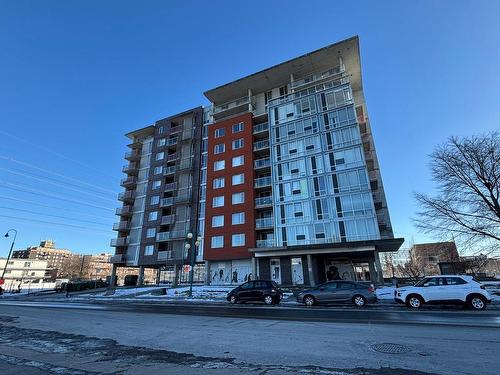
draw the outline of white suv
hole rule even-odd
[[[411,308],[419,308],[425,303],[434,303],[443,304],[452,303],[465,304],[470,307],[477,310],[481,310],[485,308],[487,303],[491,303],[491,298],[489,294],[481,284],[474,280],[472,276],[452,275],[439,275],[441,276],[426,277],[413,286],[407,287],[402,287],[395,290],[394,297],[396,302],[405,304]]]

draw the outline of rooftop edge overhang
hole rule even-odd
[[[133,140],[137,137],[138,138],[140,138],[148,136],[153,135],[155,129],[154,125],[149,125],[149,126],[130,132],[124,135],[132,140]]]
[[[394,238],[390,239],[368,240],[347,242],[331,243],[312,245],[303,245],[280,247],[256,248],[247,249],[258,257],[284,255],[322,254],[331,253],[346,253],[371,251],[384,252],[394,252],[398,251],[404,241],[404,238]]]
[[[278,87],[290,81],[290,75],[293,73],[295,80],[300,79],[314,73],[322,72],[339,65],[339,57],[342,57],[343,62],[346,67],[346,71],[349,76],[353,90],[361,89],[361,68],[360,61],[359,40],[358,35],[330,45],[255,73],[207,91],[203,94],[213,103],[220,104],[248,95],[248,90],[255,94],[267,91],[273,88]]]

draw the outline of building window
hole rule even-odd
[[[216,144],[214,148],[214,154],[219,154],[225,152],[225,144]]]
[[[161,198],[157,195],[155,196],[151,196],[150,201],[150,203],[151,205],[155,205],[159,203],[160,199]]]
[[[152,189],[155,190],[160,188],[161,184],[161,180],[154,180],[152,184]]]
[[[217,215],[212,217],[212,227],[220,227],[224,226],[224,215]]]
[[[144,255],[146,256],[153,255],[154,251],[154,245],[146,245],[144,251]]]
[[[224,196],[215,196],[217,197],[213,197],[213,202],[212,207],[220,207],[224,206]]]
[[[215,130],[214,135],[215,138],[219,138],[224,136],[225,134],[225,128],[219,128]]]
[[[158,161],[164,159],[164,152],[160,152],[158,153],[157,153],[155,157],[156,161]]]
[[[158,216],[158,212],[156,211],[151,211],[153,212],[149,212],[148,220],[151,221],[157,220]]]
[[[246,223],[245,222],[245,213],[243,212],[239,212],[237,213],[233,213],[232,216],[232,225],[237,225]]]
[[[232,178],[232,185],[236,185],[243,184],[244,182],[244,175],[243,173],[241,174],[233,175]]]
[[[148,228],[147,231],[146,236],[147,238],[151,238],[155,237],[156,233],[156,228]]]
[[[166,139],[164,138],[162,138],[158,140],[157,145],[159,147],[164,146],[166,143]]]
[[[232,246],[235,247],[240,246],[244,246],[245,244],[245,234],[239,233],[241,234],[233,234],[232,237]]]
[[[233,205],[238,204],[244,203],[244,192],[241,192],[237,193],[233,193],[232,196],[232,203]]]
[[[211,239],[211,247],[214,248],[223,248],[224,244],[223,245],[224,239],[224,237],[222,236],[213,236]]]
[[[234,150],[242,148],[244,145],[244,139],[242,138],[235,140],[232,143],[232,149]]]
[[[240,166],[244,164],[244,157],[245,156],[241,155],[232,158],[232,167],[236,167]]]
[[[162,126],[161,125],[158,129],[158,134],[162,134],[164,131],[164,127]]]
[[[232,125],[232,133],[235,133],[243,131],[244,127],[244,126],[243,122],[242,122]]]
[[[225,180],[223,176],[222,178],[215,178],[213,181],[213,188],[215,189],[219,188],[223,188],[225,184]]]
[[[214,171],[217,171],[225,169],[225,160],[219,160],[214,162]]]
[[[163,168],[162,166],[158,166],[154,168],[154,175],[157,175],[162,173]]]

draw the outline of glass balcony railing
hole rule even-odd
[[[271,163],[270,158],[265,158],[261,159],[258,159],[254,161],[254,168],[257,169],[262,168],[266,168],[271,166]]]
[[[123,166],[122,171],[125,173],[129,173],[137,170],[138,166],[138,163],[132,162],[128,164]]]
[[[272,180],[271,181],[271,176],[264,176],[266,177],[261,177],[254,180],[254,187],[258,188],[259,187],[271,186]]]
[[[178,142],[178,138],[176,137],[172,138],[170,138],[166,140],[166,146],[172,146],[177,144]]]
[[[168,166],[170,167],[165,167],[164,170],[164,175],[167,175],[174,174],[176,170],[176,166]]]
[[[175,182],[171,183],[165,184],[164,191],[171,191],[176,189],[177,187],[177,182]]]
[[[170,161],[177,160],[179,156],[179,155],[176,151],[175,153],[167,155],[166,157],[166,161]]]
[[[272,228],[274,226],[273,222],[273,218],[269,217],[270,218],[260,218],[256,219],[256,229]]]
[[[118,231],[128,230],[130,228],[129,226],[129,222],[127,221],[120,221],[122,222],[114,223],[113,226],[113,230]]]
[[[122,201],[133,200],[135,197],[135,192],[133,191],[126,191],[118,194],[118,199]]]
[[[116,215],[123,215],[121,216],[132,214],[132,206],[127,205],[120,208],[117,208],[115,212]]]
[[[126,258],[125,254],[118,254],[111,257],[109,262],[112,263],[122,263],[126,262]]]
[[[115,239],[112,239],[110,242],[110,246],[113,247],[126,246],[128,243],[128,238],[126,237],[119,237]]]
[[[333,77],[344,72],[345,72],[345,65],[340,66],[336,67],[330,69],[325,72],[308,76],[302,79],[297,80],[292,82],[291,85],[292,89],[296,89],[302,86],[315,83],[325,79]]]
[[[170,198],[164,198],[160,200],[160,207],[165,207],[173,205],[174,200],[173,197],[168,197]]]
[[[267,149],[269,148],[269,141],[267,140],[262,140],[264,141],[259,141],[254,143],[253,146],[253,150],[256,151]]]
[[[269,130],[269,124],[267,123],[264,123],[256,125],[253,128],[253,134],[256,134],[261,132],[265,132]]]
[[[267,196],[265,197],[260,197],[255,199],[255,207],[260,207],[272,205],[272,196]]]
[[[133,151],[126,152],[125,155],[125,159],[130,160],[135,160],[140,158],[140,152],[136,150],[131,150]]]
[[[128,186],[136,184],[137,180],[137,178],[131,176],[121,180],[120,184],[122,185],[120,186]]]
[[[274,239],[266,239],[262,240],[257,240],[256,243],[256,247],[259,248],[275,247],[275,243]]]
[[[214,115],[218,114],[222,112],[228,111],[230,110],[250,103],[250,100],[248,96],[247,96],[240,98],[233,101],[218,105],[214,107],[213,112]]]
[[[171,214],[172,215],[168,215],[162,216],[161,221],[161,225],[165,225],[172,224],[175,220],[175,215]]]

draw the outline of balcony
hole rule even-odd
[[[157,233],[156,237],[156,241],[161,242],[178,239],[185,239],[187,234],[187,232],[183,231],[169,231],[167,232],[163,232]]]
[[[264,197],[260,197],[255,199],[255,206],[256,208],[260,208],[272,206],[272,202],[273,202],[272,196],[268,196]]]
[[[174,201],[172,196],[168,198],[164,198],[160,200],[160,207],[165,207],[172,206]]]
[[[272,181],[271,176],[267,176],[263,177],[257,178],[254,180],[254,187],[256,188],[260,188],[264,187],[271,186]]]
[[[345,72],[345,67],[346,66],[342,65],[337,67],[329,69],[328,71],[319,74],[311,75],[302,79],[291,82],[291,88],[294,90],[305,87],[312,84],[315,84],[321,81],[340,75]]]
[[[273,247],[275,246],[275,242],[274,239],[266,239],[262,240],[257,240],[256,243],[256,247],[259,248],[264,248]]]
[[[187,129],[182,132],[182,141],[192,140],[194,136],[195,130],[194,128],[189,128],[191,129]]]
[[[135,185],[137,182],[137,178],[133,176],[130,176],[126,178],[121,180],[120,185],[121,183],[121,186],[128,188],[135,186]]]
[[[179,193],[178,195],[174,197],[174,203],[186,203],[191,201],[192,197],[192,193],[191,189],[190,189]]]
[[[123,172],[130,175],[136,175],[138,174],[138,170],[139,164],[134,162],[132,162],[128,164],[124,166],[123,165],[122,172]]]
[[[253,134],[257,134],[270,131],[269,130],[269,124],[267,123],[264,123],[256,125],[253,128]]]
[[[168,166],[170,167],[165,167],[164,170],[163,174],[166,175],[168,175],[175,174],[176,170],[176,166]]]
[[[170,154],[165,157],[166,161],[173,161],[178,159],[179,155],[176,151],[175,153]]]
[[[178,137],[175,137],[167,139],[165,145],[168,146],[173,146],[177,144],[178,142]]]
[[[269,218],[260,218],[256,219],[256,229],[267,229],[272,228],[274,227],[273,218],[271,217],[267,217]]]
[[[175,215],[171,214],[172,215],[168,215],[162,216],[161,221],[161,225],[167,225],[172,224],[175,220]]]
[[[137,150],[131,150],[133,151],[126,152],[125,155],[125,159],[131,161],[136,161],[140,159],[141,155],[139,151]]]
[[[233,101],[218,105],[214,106],[213,111],[213,117],[216,119],[236,114],[242,112],[248,111],[248,106],[250,102],[250,98],[247,96],[240,98]]]
[[[118,194],[118,200],[125,202],[133,201],[135,197],[135,191],[126,191]]]
[[[121,221],[117,223],[114,223],[113,226],[113,230],[118,231],[126,231],[130,230],[130,225],[128,221]]]
[[[117,237],[119,238],[113,239],[110,242],[110,246],[112,247],[116,247],[127,246],[128,242],[128,238],[126,237]]]
[[[187,159],[182,159],[178,165],[178,169],[180,170],[189,169],[192,167],[192,160],[190,157],[189,159],[185,158]]]
[[[125,263],[126,261],[126,255],[124,254],[119,254],[112,256],[109,261],[111,263]]]
[[[174,183],[169,183],[165,185],[164,191],[171,191],[176,189],[177,187],[177,182],[172,182]]]
[[[253,146],[253,151],[260,151],[269,149],[269,140],[262,140],[264,141],[259,141],[254,143]]]
[[[254,161],[254,169],[268,168],[272,165],[271,164],[270,158],[261,158],[263,159],[258,159]]]
[[[131,216],[133,211],[133,206],[129,205],[127,205],[120,208],[117,208],[115,212],[116,215],[125,216]]]

